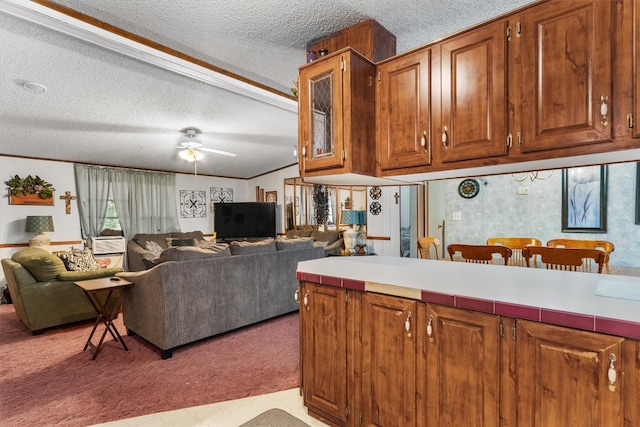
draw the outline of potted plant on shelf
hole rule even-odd
[[[347,197],[344,201],[344,209],[346,210],[350,210],[351,208],[351,202],[350,197]]]
[[[52,185],[38,176],[33,177],[30,175],[23,179],[16,175],[5,183],[9,188],[9,204],[28,204],[53,205],[53,197],[55,189]]]

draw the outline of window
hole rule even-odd
[[[121,232],[122,228],[119,219],[116,207],[114,202],[111,198],[110,200],[108,200],[106,216],[104,222],[103,229],[120,230]]]

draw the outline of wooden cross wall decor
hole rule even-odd
[[[70,215],[71,211],[71,200],[76,200],[76,196],[72,196],[70,192],[71,191],[66,191],[64,195],[59,197],[61,200],[65,200],[65,213]]]
[[[395,204],[398,204],[399,203],[400,195],[396,192],[394,196],[395,200]]]

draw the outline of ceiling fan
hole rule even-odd
[[[237,157],[237,154],[230,152],[211,148],[203,147],[201,141],[195,137],[202,132],[196,128],[186,128],[181,131],[186,135],[186,138],[180,141],[180,146],[175,148],[182,148],[179,154],[180,158],[192,162],[200,161],[204,156],[202,151],[233,157]]]

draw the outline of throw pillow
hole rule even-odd
[[[147,241],[144,246],[148,251],[152,252],[153,256],[154,259],[158,258],[162,252],[164,250],[163,249],[159,244],[154,241]]]
[[[312,230],[288,230],[287,233],[287,238],[302,237],[310,237],[311,235]]]
[[[195,246],[197,241],[193,238],[167,238],[166,240],[167,246],[168,248],[172,247],[185,246]]]
[[[330,244],[336,241],[340,238],[340,231],[316,231],[314,230],[311,234],[311,238],[312,236],[315,241],[325,241],[329,243],[327,244]]]
[[[157,234],[137,234],[131,239],[141,247],[146,248],[146,242],[152,241],[156,243],[165,250],[166,248],[166,238],[173,237],[171,233],[161,233]]]
[[[11,258],[20,264],[39,282],[44,282],[54,280],[62,273],[66,271],[63,261],[57,256],[41,248],[25,248],[13,254]]]
[[[204,240],[204,234],[200,231],[193,231],[189,232],[173,232],[171,233],[171,237],[176,238],[192,238],[196,240]]]
[[[69,251],[65,252],[60,252],[58,255],[63,262],[67,271],[84,271],[97,270],[102,268],[95,259],[91,250],[92,249],[87,248],[83,250],[73,248]]]
[[[232,255],[241,255],[258,253],[271,252],[276,251],[275,241],[272,239],[265,239],[265,240],[253,242],[247,241],[235,241],[231,242],[229,246]]]
[[[309,248],[313,247],[313,240],[310,238],[294,238],[292,239],[280,239],[276,240],[276,250],[281,251],[297,250],[302,249]]]

